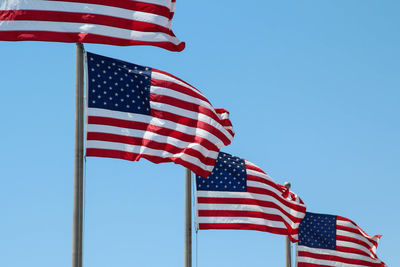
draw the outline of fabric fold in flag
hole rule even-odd
[[[301,220],[305,215],[306,207],[300,198],[283,185],[276,184],[261,168],[246,160],[226,153],[220,152],[215,166],[211,174],[206,178],[199,176],[196,177],[197,198],[197,221],[199,229],[203,230],[210,229],[224,229],[255,230],[284,235],[288,235],[292,242],[298,241],[298,227]]]
[[[299,240],[297,250],[297,267],[303,267],[326,266],[338,266],[342,267],[349,266],[365,266],[382,267],[386,266],[377,256],[376,252],[380,235],[370,236],[368,235],[352,221],[346,218],[339,216],[320,214],[307,212],[299,227]]]
[[[148,45],[160,47],[172,51],[183,51],[185,43],[177,39],[172,30],[172,20],[175,8],[175,0],[117,0],[54,0],[50,1],[44,0],[1,0],[0,5],[0,41],[41,41],[64,42],[95,43],[123,46],[136,45]]]
[[[213,168],[219,152],[222,146],[230,144],[234,135],[228,112],[224,109],[214,109],[209,101],[195,88],[177,77],[162,71],[90,53],[87,53],[88,101],[86,155],[91,156],[117,158],[135,161],[144,158],[154,163],[173,162],[188,168],[198,175],[208,176]]]

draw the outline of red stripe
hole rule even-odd
[[[254,230],[266,232],[283,235],[287,235],[287,229],[277,228],[272,227],[265,225],[261,225],[242,223],[229,223],[223,224],[203,223],[199,223],[199,229],[203,230],[212,229],[229,229],[236,230],[234,229],[245,230]]]
[[[134,137],[124,136],[112,134],[91,132],[87,132],[87,140],[94,140],[101,141],[114,142],[145,147],[158,150],[166,151],[173,154],[182,153],[192,156],[199,159],[203,163],[207,165],[213,166],[215,163],[215,159],[207,157],[198,151],[188,147],[184,148],[180,148],[167,143],[162,143],[140,137]]]
[[[337,240],[349,242],[356,244],[357,244],[366,248],[367,249],[376,257],[376,254],[372,251],[372,247],[367,243],[361,240],[347,236],[337,235]],[[365,254],[368,256],[369,256],[369,254]],[[363,253],[365,253],[364,251]]]
[[[176,107],[194,112],[210,117],[218,123],[221,124],[220,118],[216,115],[216,113],[212,111],[208,108],[200,105],[185,101],[178,98],[173,97],[164,95],[159,95],[152,93],[150,95],[150,101],[166,104],[175,106]]]
[[[119,1],[111,0],[54,0],[52,1],[70,2],[92,4],[107,6],[120,8],[135,11],[139,11],[158,15],[163,16],[167,18],[171,18],[171,12],[169,8],[164,6],[148,3],[144,3],[139,1],[123,0],[117,0]]]
[[[304,212],[305,212],[306,208],[304,206],[288,201],[284,201],[286,200],[282,199],[282,196],[277,195],[273,192],[269,190],[261,188],[247,186],[247,192],[250,193],[254,193],[259,194],[272,196],[285,206],[286,206],[297,211]]]
[[[259,172],[265,174],[266,174],[262,169],[255,165],[247,164],[246,165],[246,169],[247,169]]]
[[[341,246],[337,246],[336,249],[338,251],[343,252],[352,253],[365,256],[372,258],[377,258],[376,255],[372,256],[368,253],[362,250],[355,248]]]
[[[189,118],[169,112],[157,110],[153,107],[151,110],[151,116],[161,119],[174,122],[183,125],[195,128],[202,129],[212,134],[218,138],[222,141],[224,145],[229,145],[232,141],[218,129],[211,125],[204,122]]]
[[[154,86],[166,88],[185,94],[202,100],[210,104],[211,106],[211,103],[199,92],[194,91],[191,89],[173,82],[159,79],[152,78],[151,81],[151,85]]]
[[[271,192],[267,194],[277,196],[278,199],[284,204],[293,208],[297,206],[303,206],[299,204],[305,204],[301,201],[300,200],[298,204],[292,202],[297,201],[297,197],[291,192],[290,199],[288,195],[289,191],[285,186],[278,184],[275,183],[270,180],[256,176],[247,174],[247,180],[249,181],[253,181],[261,183],[273,188],[274,188],[281,193],[279,194],[278,194],[274,192],[267,189],[260,188],[254,187],[249,187],[251,188],[255,188],[250,190],[252,191],[247,190],[248,192],[260,194],[266,194],[268,193],[263,193],[263,190],[268,190],[266,191]]]
[[[268,180],[264,178],[258,176],[247,174],[247,178],[249,181],[253,181],[265,184],[273,188],[274,188],[279,191],[282,191],[280,187],[277,184],[270,180]],[[247,164],[246,167],[247,169]]]
[[[198,210],[198,216],[201,217],[242,217],[257,218],[280,222],[285,222],[283,218],[279,215],[253,211],[231,210]],[[289,228],[291,228],[290,225]]]
[[[247,205],[252,205],[261,207],[272,208],[276,209],[283,213],[286,216],[292,221],[298,224],[301,220],[301,218],[298,218],[288,213],[284,210],[278,205],[272,202],[267,201],[263,201],[255,199],[233,198],[228,198],[206,197],[198,197],[197,199],[198,203],[203,204],[226,204]],[[305,212],[305,208],[300,209],[300,207],[298,207],[296,211],[300,213],[304,213]]]
[[[12,13],[0,11],[0,20],[6,21],[10,20],[15,21],[21,20],[38,21],[65,22],[102,25],[124,29],[145,32],[160,32],[165,33],[171,36],[174,36],[173,32],[169,29],[153,23],[138,21],[115,17],[104,15],[81,13],[76,13],[52,11],[18,10]]]
[[[154,163],[175,162],[173,163],[178,164],[190,169],[197,174],[203,176],[207,177],[210,172],[201,168],[198,166],[188,162],[184,161],[180,158],[163,158],[155,156],[140,154],[133,153],[115,150],[100,149],[92,148],[86,148],[86,156],[105,157],[110,158],[114,158],[123,159],[131,161],[138,161],[142,158],[146,159]]]
[[[154,72],[157,72],[163,74],[167,76],[169,76],[185,84],[190,87],[196,91],[201,94],[201,92],[196,88],[185,81],[171,74],[164,71],[158,69],[152,68],[153,73]]]
[[[357,228],[357,229],[350,227],[341,225],[337,225],[337,230],[341,230],[353,233],[359,235],[359,236],[364,238],[371,242],[376,248],[378,245],[377,241],[376,241],[372,238],[365,234],[366,236],[363,235],[361,230],[357,225],[353,223]],[[370,246],[368,245],[367,245],[368,247]]]
[[[170,51],[174,51],[178,52],[183,50],[185,47],[185,43],[182,42],[177,45],[170,42],[154,42],[131,40],[124,39],[88,33],[63,33],[59,32],[37,31],[2,31],[0,35],[0,41],[37,41],[60,42],[69,42],[94,43],[99,43],[104,44],[121,46],[142,45],[150,45],[166,49]]]
[[[297,267],[327,267],[327,265],[323,265],[310,263],[298,262]]]
[[[363,266],[384,266],[384,264],[382,263],[373,263],[366,261],[355,259],[350,259],[332,255],[321,254],[308,252],[299,250],[298,252],[298,256],[312,258],[317,259],[326,260],[334,262],[339,262],[343,263],[352,264]],[[304,266],[312,266],[310,265],[301,265]]]
[[[218,152],[219,150],[217,146],[213,143],[206,139],[199,136],[195,136],[183,133],[178,131],[165,128],[141,122],[130,121],[112,118],[95,116],[88,116],[88,124],[105,125],[124,128],[137,130],[141,130],[155,133],[160,135],[172,137],[186,142],[191,142],[200,144],[204,147],[209,150]]]

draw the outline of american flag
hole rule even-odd
[[[155,163],[172,162],[182,165],[190,169],[196,174],[208,176],[213,168],[221,146],[229,145],[234,135],[227,111],[223,109],[214,109],[208,100],[196,89],[184,81],[165,72],[153,68],[145,67],[87,52],[88,94],[88,117],[86,155],[92,156],[118,158],[135,161],[145,158]]]
[[[378,242],[381,236],[377,235],[372,237],[368,235],[352,221],[346,218],[339,216],[320,214],[307,212],[299,228],[299,240],[297,250],[297,267],[304,267],[327,266],[369,266],[382,267],[386,265],[377,257],[376,253]]]
[[[277,184],[262,170],[251,162],[226,153],[220,152],[215,166],[210,176],[206,178],[198,176],[196,177],[197,197],[197,221],[199,229],[231,229],[256,230],[268,232],[276,234],[288,235],[292,241],[297,241],[298,233],[298,225],[305,214],[306,208],[301,199],[284,186]]]
[[[97,43],[124,46],[131,45],[149,45],[161,47],[173,51],[182,51],[186,45],[177,39],[172,31],[171,23],[174,13],[176,0],[56,0],[1,0],[0,5],[0,41],[44,41],[67,42]]]

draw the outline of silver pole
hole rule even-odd
[[[288,236],[286,236],[285,241],[285,245],[286,263],[285,267],[291,267],[291,244],[290,240]],[[289,182],[285,182],[284,185],[286,187],[289,189],[290,189],[291,185]]]
[[[192,222],[191,218],[192,214],[191,203],[191,173],[190,169],[186,168],[185,171],[185,252],[185,262],[184,266],[187,267],[192,267]]]
[[[77,42],[76,47],[76,68],[75,111],[75,136],[74,159],[74,171],[73,216],[73,227],[72,250],[72,267],[82,267],[82,244],[83,222],[83,162],[84,122],[83,115],[84,106],[83,95],[84,73],[84,51],[83,44]]]

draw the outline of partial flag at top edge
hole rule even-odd
[[[226,153],[220,152],[215,166],[211,174],[206,178],[199,176],[196,177],[197,199],[197,222],[200,230],[217,229],[246,230],[255,230],[288,236],[292,242],[298,241],[298,227],[305,214],[306,207],[301,199],[286,187],[275,183],[264,171],[254,164],[244,159]]]
[[[214,109],[208,99],[198,90],[186,82],[166,72],[87,52],[87,84],[88,88],[87,101],[87,117],[86,156],[117,158],[134,161],[144,158],[154,163],[171,162],[182,165],[199,175],[208,176],[214,167],[219,152],[222,147],[230,144],[234,135],[228,112],[224,109]]]
[[[126,0],[115,1],[111,0],[55,0],[51,1],[39,0],[32,1],[28,0],[3,0],[0,4],[0,41],[40,41],[94,43],[123,46],[138,45],[147,45],[160,47],[172,51],[182,51],[185,47],[185,43],[180,41],[174,34],[172,30],[172,22],[175,6],[175,0],[140,0],[136,1]]]

